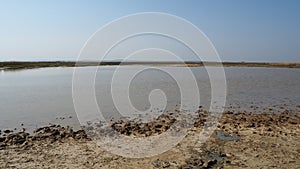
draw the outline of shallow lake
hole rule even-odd
[[[76,128],[80,126],[73,104],[72,91],[72,81],[74,68],[44,68],[37,69],[14,71],[0,71],[0,129],[15,128],[19,129],[23,127],[30,130],[39,126],[55,123],[72,126]],[[257,68],[235,67],[225,67],[227,87],[226,110],[242,111],[246,110],[255,113],[265,111],[279,111],[290,110],[298,113],[300,102],[300,69],[284,68]],[[129,97],[132,104],[137,110],[153,112],[163,110],[150,110],[151,105],[149,101],[149,95],[155,88],[164,91],[167,101],[167,105],[164,111],[174,111],[180,104],[180,95],[179,88],[175,80],[167,74],[154,68],[136,75],[129,88],[130,93]],[[114,114],[117,110],[113,103],[111,95],[111,84],[112,76],[116,67],[112,66],[102,66],[95,75],[95,93],[100,109],[108,114]],[[193,67],[191,69],[196,78],[200,94],[200,103],[204,108],[208,108],[210,104],[211,87],[208,76],[204,67]],[[134,71],[138,66],[124,66],[123,73]],[[171,69],[181,75],[181,67],[167,67],[167,69]],[[78,68],[88,73],[92,68],[90,67]],[[81,93],[84,93],[86,86],[83,80]],[[117,83],[116,86],[122,88],[123,83]],[[82,102],[87,101],[83,96]]]

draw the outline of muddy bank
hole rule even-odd
[[[68,127],[63,127],[59,125],[52,125],[43,127],[36,129],[33,134],[30,134],[24,131],[16,132],[14,132],[10,130],[4,130],[2,135],[0,138],[0,150],[3,149],[10,148],[10,146],[16,146],[27,147],[33,144],[41,142],[46,142],[50,144],[55,142],[57,141],[61,141],[65,139],[71,138],[75,140],[90,140],[84,130],[79,130],[75,131],[72,129]]]
[[[224,113],[216,130],[207,141],[202,144],[198,143],[199,134],[207,120],[208,112],[203,110],[198,110],[198,118],[193,127],[184,140],[174,148],[162,154],[153,157],[140,159],[132,159],[118,156],[105,151],[90,139],[84,130],[73,131],[71,128],[54,125],[44,127],[36,129],[33,134],[29,134],[24,131],[12,133],[10,130],[2,130],[0,140],[0,168],[111,168],[183,168],[187,169],[194,168],[299,168],[300,144],[300,116],[299,112],[264,113],[258,114],[231,112]],[[159,134],[166,130],[171,126],[175,119],[165,116],[148,123],[140,123],[132,121],[119,121],[112,124],[112,127],[118,132],[130,137],[146,137]]]

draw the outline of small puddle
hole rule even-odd
[[[224,141],[240,141],[240,137],[235,135],[233,136],[225,134],[224,133],[223,131],[217,130],[216,133],[217,138]]]

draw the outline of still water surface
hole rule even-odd
[[[72,93],[72,77],[74,68],[45,68],[38,69],[15,71],[4,71],[0,72],[0,129],[13,128],[19,129],[24,127],[30,131],[34,128],[51,123],[57,123],[65,125],[69,125],[76,128],[80,126],[73,104]],[[270,111],[282,111],[286,109],[299,113],[300,97],[300,69],[278,68],[250,68],[229,67],[225,68],[227,84],[227,90],[226,109],[229,110],[241,111],[245,110],[253,112]],[[180,93],[176,81],[165,73],[154,69],[150,69],[138,75],[132,80],[130,88],[130,98],[132,103],[137,109],[142,111],[149,110],[150,105],[149,100],[149,93],[155,89],[161,89],[166,94],[168,105],[166,109],[172,112],[180,103]],[[95,90],[97,101],[103,111],[113,114],[117,111],[112,101],[110,94],[111,78],[116,67],[106,66],[98,70],[95,82]],[[207,108],[209,107],[210,99],[210,82],[204,67],[193,67],[192,71],[196,77],[199,88],[201,99],[200,104]],[[128,71],[134,71],[135,66],[127,66]],[[168,69],[175,69],[180,74],[180,67],[171,67]],[[91,68],[90,67],[80,68],[89,72]],[[85,91],[85,86],[82,82],[82,91]]]

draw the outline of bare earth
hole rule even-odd
[[[264,67],[287,68],[300,68],[300,62],[273,62],[275,63],[269,62],[221,62],[223,63],[217,62],[202,62],[194,61],[176,62],[162,61],[164,62],[148,61],[122,61],[124,62],[116,61],[103,61],[99,62],[93,61],[95,62],[79,61],[78,62],[72,61],[32,61],[34,62],[26,61],[10,61],[8,62],[0,62],[0,70],[11,71],[26,69],[44,68],[49,67],[80,67],[93,66],[97,66],[128,65],[140,65],[163,66],[175,66],[192,67],[209,66],[213,66],[236,67]]]
[[[162,154],[150,158],[136,159],[127,158],[118,156],[105,151],[95,143],[89,139],[83,130],[73,131],[72,129],[54,125],[38,129],[35,134],[31,135],[24,132],[14,133],[9,133],[9,131],[3,131],[0,140],[0,168],[184,168],[188,169],[195,168],[278,168],[282,169],[286,168],[293,169],[300,168],[300,116],[299,112],[290,112],[253,114],[247,113],[234,113],[230,112],[224,113],[216,131],[204,144],[198,144],[198,134],[201,130],[204,123],[207,112],[203,111],[199,111],[199,118],[194,127],[183,141],[178,145],[172,149]],[[135,128],[131,127],[132,132],[125,132],[129,136],[134,135]],[[164,130],[169,123],[162,123]],[[139,133],[144,132],[140,128]],[[134,126],[138,124],[130,124]],[[125,128],[124,131],[129,129]]]

